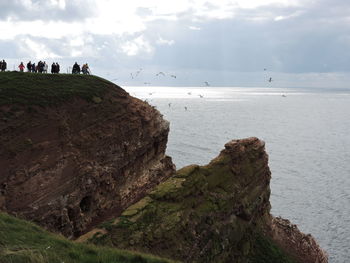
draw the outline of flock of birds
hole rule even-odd
[[[168,74],[161,71],[155,74],[156,77],[163,76],[163,77],[170,76],[172,78],[176,79],[177,77],[176,75],[172,74]],[[143,68],[141,68],[136,71],[137,72],[131,72],[130,75],[131,79],[136,79],[140,74],[143,70]],[[209,87],[210,85],[208,81],[205,81],[203,82],[204,86]],[[269,84],[270,83],[273,81],[272,77],[269,77],[268,80]],[[145,85],[149,85],[152,83],[148,82],[144,82]],[[114,79],[110,80],[113,81],[117,80],[117,78],[116,78]],[[265,68],[262,70],[267,71],[267,69]]]
[[[160,76],[164,77],[168,76],[175,79],[177,78],[177,76],[173,74],[171,74],[165,73],[161,71],[155,74],[156,77],[160,77]],[[130,74],[130,78],[133,80],[137,78],[143,70],[143,68],[141,68],[134,72],[131,72]],[[208,81],[204,81],[203,84],[207,87],[211,86],[210,85]],[[142,84],[147,85],[151,85],[151,82],[145,82]],[[109,81],[114,81],[118,80],[118,78],[114,78]],[[109,75],[108,73],[107,75]]]
[[[176,79],[177,77],[176,75],[172,74],[165,73],[162,71],[160,71],[154,75],[157,77],[168,77]],[[142,67],[135,72],[131,72],[130,75],[131,79],[135,79],[140,75],[143,70]],[[211,84],[207,81],[204,81],[203,83],[205,87],[209,87],[210,85]],[[266,80],[270,83],[273,81],[272,77],[270,77]],[[144,82],[144,85],[151,85],[151,83],[149,82]],[[200,94],[198,94],[199,98],[204,98],[204,95]],[[151,96],[156,92],[151,92],[147,94]],[[186,111],[189,109],[185,105],[184,110]],[[193,94],[190,92],[186,93],[191,96]],[[171,103],[168,103],[168,107],[171,108]],[[282,97],[286,97],[286,95],[282,93]],[[149,102],[146,98],[145,102],[149,103]],[[266,67],[262,70],[267,71]],[[116,78],[117,79],[113,79],[110,81],[114,81],[118,79]]]

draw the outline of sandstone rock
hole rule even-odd
[[[106,91],[89,101],[78,96],[58,104],[43,107],[30,105],[0,105],[0,133],[0,210],[34,221],[49,229],[71,237],[80,235],[100,222],[117,215],[127,207],[140,199],[156,185],[171,175],[175,169],[170,157],[165,156],[169,124],[158,111],[146,103],[130,96],[121,88],[108,82],[94,79],[98,85],[106,85]],[[92,76],[86,83],[90,84]],[[21,111],[21,115],[13,114]]]

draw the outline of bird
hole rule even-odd
[[[268,69],[265,68],[262,70],[266,71]]]
[[[189,92],[186,94],[190,95],[193,93]]]
[[[132,79],[134,79],[133,73],[130,73]]]
[[[284,94],[282,94],[282,97],[286,97],[286,95]]]
[[[271,82],[272,82],[272,78],[270,77],[268,81]]]
[[[185,111],[187,111],[187,107],[186,106],[184,107]]]
[[[161,75],[165,76],[165,73],[164,72],[160,72],[155,75],[157,76]]]
[[[198,96],[201,98],[205,97],[204,96],[200,94]]]
[[[140,74],[143,69],[141,67],[137,72],[136,70],[135,78]]]
[[[145,85],[150,85],[152,83],[148,82],[144,82]]]
[[[204,82],[206,86],[210,86],[210,84],[206,81]]]
[[[171,77],[176,78],[176,75],[170,75]]]
[[[169,109],[171,107],[171,103],[168,103]]]

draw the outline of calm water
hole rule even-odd
[[[170,122],[171,126],[167,153],[171,156],[178,169],[189,164],[205,164],[215,157],[229,140],[255,136],[265,141],[272,173],[271,189],[272,214],[289,219],[298,226],[303,232],[312,234],[329,254],[331,262],[350,262],[350,117],[350,90],[251,88],[191,88],[127,87],[126,89],[131,95],[148,100],[151,105],[155,105]]]

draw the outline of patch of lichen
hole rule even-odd
[[[188,262],[258,262],[256,256],[268,249],[271,243],[266,247],[261,246],[256,237],[258,230],[258,225],[263,225],[265,218],[264,214],[268,213],[269,205],[268,199],[270,191],[269,187],[260,176],[262,166],[257,156],[245,155],[239,161],[239,165],[234,164],[229,154],[223,152],[207,166],[188,166],[178,171],[176,175],[161,184],[148,196],[126,210],[118,219],[116,223],[109,226],[106,234],[94,237],[89,241],[97,244],[112,245],[119,248],[130,249],[143,252],[147,251],[157,255]]]

